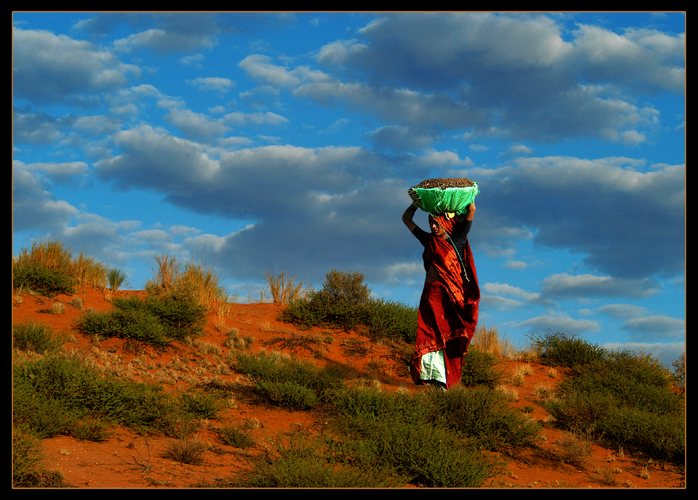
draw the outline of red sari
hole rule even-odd
[[[420,377],[421,359],[424,354],[443,350],[446,373],[446,389],[459,384],[462,372],[462,362],[477,325],[480,293],[473,256],[467,238],[462,243],[463,251],[459,259],[454,243],[448,238],[444,239],[417,228],[413,232],[424,245],[423,257],[427,275],[419,304],[415,351],[411,361],[410,371],[414,382],[419,385],[423,383]],[[469,224],[461,215],[451,219],[443,215],[434,218],[454,240],[462,231],[465,224]]]

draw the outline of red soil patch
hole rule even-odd
[[[386,390],[431,391],[429,387],[413,385],[403,362],[390,345],[373,342],[359,332],[341,332],[318,328],[300,330],[277,319],[284,306],[266,303],[230,304],[227,314],[210,313],[203,335],[189,343],[176,342],[162,351],[143,345],[136,349],[120,338],[97,341],[75,332],[72,326],[85,310],[105,311],[113,308],[107,293],[87,289],[73,296],[43,297],[25,293],[13,295],[13,325],[32,321],[46,325],[65,339],[65,348],[81,353],[108,370],[134,380],[159,383],[168,391],[182,391],[205,382],[242,383],[244,377],[227,369],[225,360],[230,349],[225,344],[230,329],[237,328],[239,337],[252,339],[249,352],[282,351],[301,360],[320,364],[334,363],[347,367],[357,383],[377,383]],[[162,456],[177,439],[163,436],[143,436],[124,428],[114,429],[109,439],[98,443],[61,436],[43,440],[43,465],[47,470],[60,472],[69,488],[195,488],[202,484],[215,485],[218,480],[235,477],[250,467],[249,458],[260,450],[266,439],[296,429],[321,430],[325,423],[318,414],[259,405],[234,396],[229,405],[214,420],[206,421],[194,438],[208,446],[203,465],[184,464]],[[488,480],[484,488],[622,488],[626,489],[685,488],[685,469],[613,449],[592,445],[590,453],[576,466],[564,459],[565,441],[573,437],[566,432],[545,425],[540,443],[534,447],[492,454],[504,464],[502,473]],[[550,418],[540,401],[540,392],[556,387],[565,374],[536,363],[501,359],[496,367],[504,373],[504,389],[512,394],[512,406],[523,409],[534,419],[544,423]],[[256,445],[246,450],[223,445],[215,434],[215,429],[243,423],[250,423]],[[118,297],[143,293],[139,291],[119,291]],[[318,341],[311,343],[297,342],[309,336]],[[52,309],[56,303],[62,304],[63,313]]]

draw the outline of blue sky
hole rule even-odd
[[[126,288],[140,289],[155,276],[156,256],[171,255],[181,264],[198,263],[214,271],[233,302],[253,302],[269,296],[266,275],[282,274],[317,290],[330,270],[362,273],[374,296],[416,307],[424,278],[420,245],[401,222],[410,186],[430,177],[467,177],[478,182],[477,214],[469,237],[481,287],[480,322],[520,349],[534,336],[559,331],[605,347],[644,351],[669,364],[685,350],[685,12],[641,12],[432,12],[404,13],[336,12],[184,13],[13,12],[13,255],[37,241],[59,240],[77,256],[81,251],[127,275]],[[427,230],[426,217],[420,210],[414,220]]]

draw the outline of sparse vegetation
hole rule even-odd
[[[192,302],[204,307],[206,312],[215,312],[221,304],[227,302],[227,295],[218,282],[218,277],[210,270],[200,264],[194,263],[187,264],[182,271],[175,257],[167,255],[155,256],[158,267],[156,275],[153,279],[148,281],[145,286],[146,291],[151,298],[175,298]]]
[[[74,260],[71,251],[63,247],[62,243],[55,241],[46,241],[32,244],[31,250],[22,249],[16,259],[13,259],[12,273],[13,277],[13,289],[27,289],[51,297],[60,294],[73,294],[77,285],[88,286],[94,289],[103,288],[106,282],[106,267],[94,259],[82,253]]]
[[[249,431],[239,426],[228,426],[216,430],[217,433],[222,443],[231,446],[238,448],[248,448],[254,445],[255,443],[254,439],[250,436]]]
[[[362,326],[366,328],[369,335],[375,339],[389,339],[412,343],[415,339],[417,324],[417,309],[399,303],[370,298],[370,289],[363,282],[363,275],[359,273],[345,273],[333,270],[326,274],[322,289],[318,291],[310,290],[301,298],[289,303],[288,307],[281,313],[280,320],[294,324],[302,328],[309,328],[315,326],[325,326],[347,330]]]
[[[163,456],[182,463],[197,465],[204,464],[203,453],[208,450],[208,446],[203,443],[193,440],[181,440],[173,443],[166,449]]]
[[[126,281],[126,275],[120,270],[115,268],[109,270],[107,276],[107,281],[109,288],[112,292],[116,292],[123,286]]]
[[[268,284],[273,303],[276,304],[288,304],[299,299],[303,294],[303,289],[302,282],[296,283],[294,278],[289,278],[282,272],[275,276],[267,273],[265,276]]]
[[[197,303],[188,295],[169,294],[160,296],[150,296],[143,300],[135,297],[114,299],[115,310],[104,312],[85,311],[75,326],[78,331],[87,335],[92,335],[102,338],[114,337],[138,340],[158,346],[163,346],[174,340],[182,340],[198,336],[202,332],[205,321],[205,307]]]
[[[62,345],[62,340],[53,334],[51,330],[48,326],[34,322],[28,322],[19,324],[13,326],[13,348],[25,351],[32,351],[40,354],[59,350]]]
[[[19,427],[13,425],[12,434],[12,486],[16,488],[50,488],[63,486],[63,477],[61,473],[56,471],[49,471],[43,468],[42,463],[43,455],[41,449],[41,444],[40,440],[29,432],[24,431]]]
[[[541,358],[553,364],[566,367],[571,372],[557,388],[555,397],[548,400],[546,406],[560,427],[582,435],[587,435],[606,445],[619,446],[645,453],[650,457],[680,464],[685,460],[685,402],[680,395],[671,390],[672,374],[651,356],[635,354],[625,351],[608,351],[575,338],[558,334],[540,341]]]
[[[125,338],[124,349],[142,355],[144,343],[166,348],[174,339],[200,346],[196,356],[215,355],[223,373],[234,373],[237,379],[218,382],[215,376],[191,375],[188,388],[180,393],[165,393],[161,385],[136,382],[96,367],[92,361],[62,350],[64,339],[40,323],[13,324],[13,486],[38,488],[62,486],[62,475],[42,468],[40,439],[61,435],[99,443],[109,438],[115,426],[125,426],[143,435],[158,434],[176,438],[163,456],[185,464],[205,464],[205,452],[223,453],[195,438],[202,422],[216,421],[224,406],[243,401],[321,415],[320,432],[311,434],[299,429],[261,443],[252,438],[250,425],[240,422],[214,429],[220,444],[237,448],[259,447],[262,453],[245,453],[250,469],[234,478],[219,478],[216,487],[432,487],[477,488],[500,471],[486,450],[515,455],[517,449],[539,446],[541,424],[532,418],[533,405],[516,410],[510,404],[518,399],[517,391],[503,385],[498,361],[514,351],[492,327],[479,329],[463,362],[462,385],[446,392],[427,390],[416,393],[382,391],[379,381],[384,359],[366,361],[363,374],[348,365],[315,365],[279,352],[250,352],[253,338],[225,325],[226,299],[213,273],[193,264],[182,272],[172,256],[156,257],[160,274],[148,284],[145,298],[115,298],[108,312],[85,311],[74,329],[95,339]],[[685,355],[674,363],[673,374],[650,356],[608,351],[563,333],[534,337],[529,360],[546,363],[549,382],[533,389],[538,401],[551,415],[549,423],[571,434],[556,442],[549,458],[584,468],[591,443],[642,453],[650,459],[682,466],[685,459]],[[274,302],[286,304],[281,319],[301,327],[327,326],[326,337],[285,332],[263,343],[279,350],[313,352],[318,358],[338,330],[357,330],[366,340],[343,340],[339,346],[347,356],[364,357],[371,342],[393,341],[406,365],[416,329],[417,308],[372,298],[361,274],[330,271],[321,290],[300,294],[300,287],[281,275],[267,278]],[[14,289],[52,297],[58,293],[72,293],[77,284],[100,287],[100,265],[82,254],[75,262],[59,243],[38,244],[13,262]],[[219,314],[218,332],[228,332],[215,346],[188,342],[202,332],[207,311]],[[599,483],[616,486],[616,468],[596,469]],[[525,363],[507,383],[530,390]],[[105,276],[111,290],[119,289],[111,270]],[[188,362],[175,358],[173,366]],[[146,368],[141,359],[133,367]],[[200,381],[198,391],[190,381]]]
[[[492,388],[498,385],[503,376],[502,372],[496,369],[497,357],[489,352],[480,351],[479,349],[471,348],[463,359],[461,381],[465,386],[485,385]]]

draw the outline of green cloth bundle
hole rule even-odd
[[[479,192],[479,188],[476,182],[466,178],[436,178],[434,179],[427,179],[408,189],[408,193],[416,205],[423,210],[433,215],[449,212],[454,212],[460,214],[465,213],[467,206],[474,201]]]

